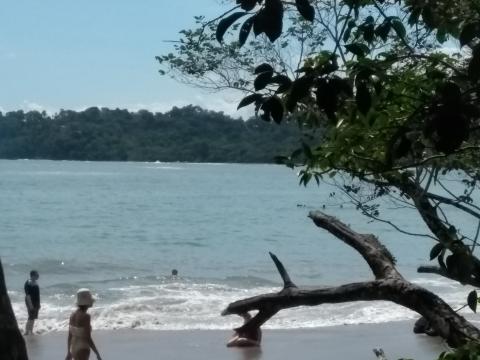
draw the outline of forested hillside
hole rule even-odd
[[[93,107],[79,112],[63,110],[53,116],[35,111],[28,112],[18,111],[0,114],[0,158],[7,159],[102,160],[111,161],[158,161],[267,163],[272,162],[275,156],[300,146],[300,134],[296,124],[287,124],[277,125],[257,119],[237,120],[218,112],[207,111],[193,105],[182,108],[174,108],[166,113],[153,113],[143,110],[134,113],[127,110],[99,108]]]

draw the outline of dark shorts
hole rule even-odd
[[[31,309],[33,310],[28,310],[28,320],[34,320],[38,318],[39,309]]]

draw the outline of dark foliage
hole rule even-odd
[[[126,110],[99,108],[93,107],[80,112],[64,110],[52,116],[35,111],[28,112],[18,111],[0,114],[0,158],[9,159],[27,158],[32,159],[130,161],[157,161],[272,163],[275,156],[285,151],[290,151],[298,146],[299,131],[294,124],[284,124],[280,126],[255,119],[246,121],[233,119],[221,113],[204,110],[198,107],[189,106],[182,108],[174,108],[166,113],[153,113],[143,110],[133,113]],[[272,116],[278,117],[277,110],[273,110]]]

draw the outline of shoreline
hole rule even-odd
[[[442,339],[413,334],[413,320],[376,324],[347,325],[308,329],[282,330],[264,330],[261,349],[244,349],[226,348],[225,344],[232,334],[230,330],[101,330],[93,331],[93,337],[103,358],[121,360],[157,358],[176,360],[229,360],[262,360],[293,359],[306,360],[329,359],[375,359],[373,348],[382,348],[389,359],[410,358],[417,360],[435,360],[447,347]],[[49,360],[66,357],[66,332],[55,332],[26,338],[29,355],[31,360]]]

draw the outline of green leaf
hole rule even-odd
[[[373,42],[375,35],[375,29],[373,24],[368,24],[362,28],[363,33],[363,37],[366,42],[370,44]]]
[[[313,6],[309,3],[309,0],[295,0],[296,5],[297,9],[302,16],[303,17],[307,20],[313,22],[314,20],[315,14],[315,10]]]
[[[475,37],[480,37],[480,24],[478,23],[469,23],[464,26],[460,34],[459,39],[460,43],[462,47],[465,45],[469,44]]]
[[[251,11],[256,5],[258,1],[256,0],[240,0],[242,1],[237,1],[237,4],[240,3],[242,9],[246,11]]]
[[[277,93],[281,93],[285,92],[289,90],[292,84],[292,81],[288,76],[284,75],[279,75],[272,77],[271,82],[272,83],[279,84],[279,86],[277,90]]]
[[[391,28],[391,23],[387,21],[385,21],[385,22],[378,26],[376,30],[375,29],[375,34],[381,38],[384,42],[387,41],[389,32],[390,32]]]
[[[402,22],[397,18],[395,18],[391,20],[391,24],[393,28],[399,37],[403,39],[406,35],[406,30]]]
[[[303,142],[302,143],[303,152],[307,159],[311,159],[313,156],[310,146],[307,143]]]
[[[260,26],[265,34],[271,42],[273,42],[280,37],[283,27],[283,11],[284,13],[283,5],[281,0],[265,0],[265,5],[264,7],[257,16],[257,18],[261,12],[262,16],[260,20],[262,24]]]
[[[347,27],[344,33],[343,37],[343,41],[346,42],[347,42],[350,37],[352,29],[356,26],[356,24],[355,20],[351,19],[350,19],[347,24]]]
[[[287,99],[286,105],[287,111],[293,111],[296,106],[298,101],[304,98],[309,95],[311,87],[313,83],[313,78],[306,75],[299,78],[293,82],[291,88],[290,93]]]
[[[239,42],[240,46],[243,46],[245,43],[250,33],[253,26],[255,20],[255,16],[252,16],[244,22],[240,30],[239,35]]]
[[[336,93],[342,93],[349,97],[353,97],[353,90],[348,79],[343,79],[338,77],[334,77],[330,79],[330,83]]]
[[[365,57],[365,55],[369,52],[369,48],[364,44],[360,43],[350,43],[352,44],[345,45],[345,47],[348,51],[352,53],[358,57]]]
[[[237,110],[241,108],[249,105],[255,102],[257,102],[262,101],[263,97],[261,94],[252,94],[243,98],[240,102],[237,108]]]
[[[335,87],[335,82],[328,81],[325,79],[321,79],[316,83],[317,88],[316,93],[316,102],[319,109],[323,110],[329,119],[336,122],[336,112],[338,107],[339,91]]]
[[[472,82],[478,82],[480,79],[480,44],[478,44],[473,50],[473,55],[471,60],[470,61],[468,69],[468,73],[469,77]]]
[[[275,122],[275,123],[280,124],[283,118],[284,110],[282,101],[276,96],[271,96],[262,106],[262,110],[266,111],[267,112],[268,111],[270,115]]]
[[[263,89],[269,84],[271,79],[273,75],[273,72],[262,72],[264,73],[260,73],[254,81],[254,85],[255,91],[258,91]]]
[[[478,296],[476,291],[474,290],[469,293],[467,300],[468,305],[473,312],[476,313],[477,306],[478,302]]]
[[[442,44],[446,42],[447,40],[447,33],[445,28],[442,27],[437,30],[436,37],[437,41]]]
[[[422,8],[420,7],[416,7],[416,8],[412,10],[409,17],[408,22],[409,25],[412,26],[417,23],[422,12]]]
[[[230,26],[234,23],[240,18],[246,15],[248,13],[246,12],[236,12],[221,20],[218,25],[216,31],[216,37],[217,41],[221,43],[223,40],[224,35]]]
[[[350,37],[351,33],[352,28],[351,30],[351,28],[347,28],[344,33],[343,37],[343,41],[346,42],[347,42]]]
[[[444,248],[444,246],[442,243],[438,243],[431,249],[430,254],[430,260],[432,260],[438,257]]]
[[[437,26],[438,22],[437,16],[434,13],[431,6],[426,6],[422,8],[422,18],[424,22],[427,26],[428,28],[433,29]]]
[[[257,36],[263,32],[264,32],[265,17],[265,13],[263,9],[257,13],[254,20],[253,29],[254,35]]]
[[[368,16],[365,20],[365,24],[374,24],[375,20],[373,16]]]
[[[272,74],[274,70],[273,68],[270,64],[266,63],[262,63],[261,65],[257,66],[254,70],[254,74],[256,75],[267,72],[272,72]]]
[[[370,109],[372,104],[372,100],[370,92],[367,86],[364,82],[362,82],[357,85],[356,100],[356,102],[358,109],[362,114],[366,116]]]

